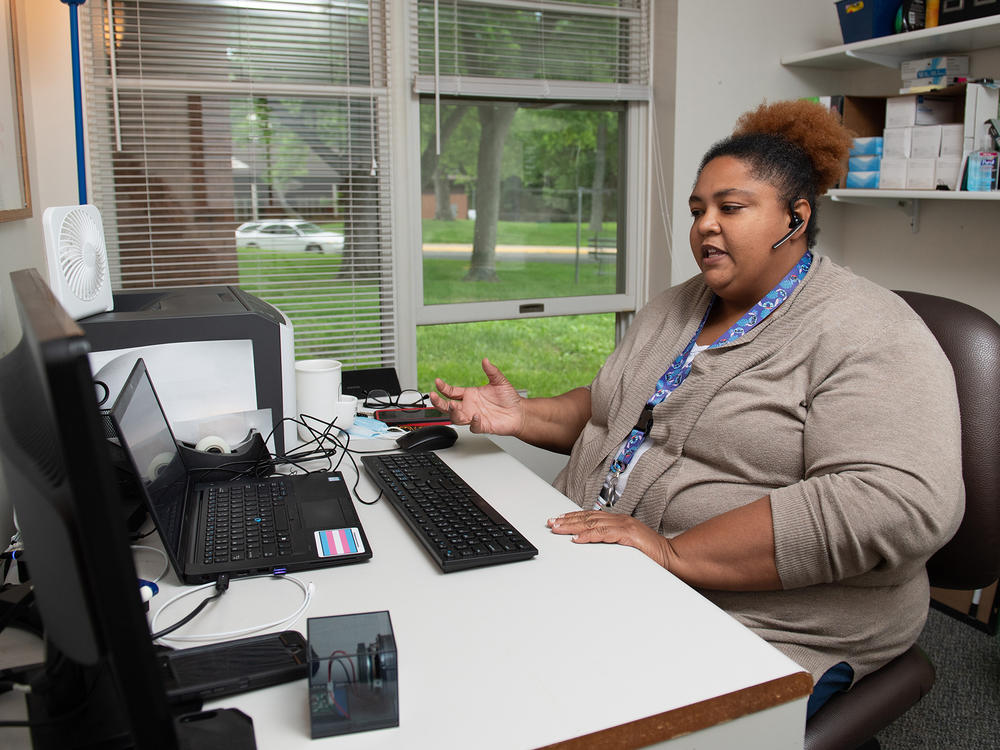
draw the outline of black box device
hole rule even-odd
[[[112,402],[138,356],[152,362],[150,351],[159,347],[196,342],[247,342],[252,352],[252,366],[257,408],[270,408],[273,423],[277,424],[282,417],[295,415],[294,336],[292,324],[280,310],[235,286],[193,286],[170,289],[145,289],[114,292],[114,309],[79,320],[90,343],[92,370],[110,389],[108,404]],[[184,359],[181,348],[173,346],[168,360],[189,378],[201,373],[205,379],[226,368],[222,362],[206,361],[206,357],[225,356],[223,347],[200,347],[194,361]],[[279,454],[296,444],[294,423],[287,423],[284,429],[275,433],[274,448]],[[121,352],[122,362],[115,368],[116,376],[101,377],[100,367],[94,367],[95,363],[108,362],[114,352]],[[170,400],[166,397],[165,406],[171,418],[175,418]],[[241,363],[231,363],[228,368],[238,367]]]

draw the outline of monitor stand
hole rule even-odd
[[[255,750],[256,744],[252,718],[237,709],[227,708],[210,710],[179,716],[176,720],[179,750]]]
[[[83,666],[58,656],[47,664],[24,668],[23,678],[27,681],[43,680],[48,682],[47,689],[25,695],[34,750],[65,750],[69,748],[100,747],[107,750],[132,748],[136,746],[120,701],[116,684],[105,665]],[[257,750],[252,718],[236,709],[215,709],[176,715],[173,720],[176,734],[176,746],[166,737],[161,737],[163,747],[175,747],[179,750]]]

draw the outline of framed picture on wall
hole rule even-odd
[[[26,218],[32,214],[23,113],[19,55],[15,19],[14,0],[0,0],[0,166],[0,222]]]

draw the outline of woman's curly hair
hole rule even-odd
[[[807,199],[813,214],[806,231],[807,247],[813,247],[818,230],[816,198],[841,181],[846,171],[848,153],[852,144],[852,135],[829,109],[817,103],[805,100],[792,100],[763,105],[740,116],[732,135],[713,145],[703,158],[698,170],[698,175],[711,160],[723,156],[732,156],[747,164],[753,177],[768,182],[776,188],[782,201],[791,206],[796,200]]]

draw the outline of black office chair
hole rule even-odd
[[[966,493],[965,516],[955,536],[927,562],[931,585],[950,589],[971,590],[986,587],[1000,577],[1000,325],[984,313],[963,303],[925,293],[896,292],[920,315],[936,337],[954,368],[961,413],[963,471]],[[880,746],[875,736],[928,693],[935,679],[934,665],[916,644],[888,664],[858,681],[849,692],[837,694],[807,722],[804,750],[874,750]]]

